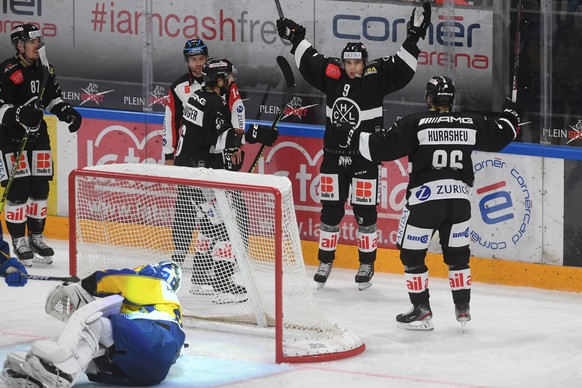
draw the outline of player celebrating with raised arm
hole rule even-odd
[[[154,265],[147,265],[133,269],[97,271],[79,283],[56,286],[48,295],[45,308],[47,313],[67,323],[58,339],[35,341],[28,352],[14,352],[7,355],[2,374],[9,388],[73,387],[84,374],[92,381],[108,385],[139,386],[155,385],[163,381],[180,354],[185,338],[182,328],[182,310],[176,294],[180,286],[181,276],[180,268],[173,262],[165,261]]]
[[[185,105],[180,138],[178,144],[175,161],[175,166],[200,167],[237,170],[242,166],[244,154],[239,150],[244,142],[271,145],[276,141],[277,132],[269,127],[255,125],[243,135],[239,128],[233,127],[230,112],[224,98],[232,81],[233,66],[229,60],[222,58],[214,58],[207,61],[203,67],[204,87],[194,93]],[[240,301],[246,297],[246,289],[234,283],[231,278],[235,267],[234,259],[227,254],[233,250],[229,248],[229,239],[223,222],[215,208],[214,197],[198,189],[182,187],[178,195],[174,224],[173,239],[176,251],[172,257],[183,263],[198,222],[198,229],[192,279],[193,285],[191,291],[196,292],[208,286],[223,297]]]
[[[334,133],[334,149],[341,155],[357,149],[365,159],[376,162],[394,160],[408,156],[410,174],[406,197],[407,202],[399,223],[397,242],[405,272],[405,278],[410,300],[413,306],[410,312],[397,315],[396,320],[399,327],[412,330],[433,330],[432,313],[429,302],[428,271],[425,260],[430,241],[435,231],[439,232],[444,261],[449,266],[449,278],[456,318],[464,326],[470,319],[471,270],[469,265],[470,257],[470,222],[471,214],[470,191],[474,181],[473,165],[471,154],[473,150],[496,152],[502,149],[517,136],[521,107],[507,99],[504,105],[504,112],[496,119],[473,113],[452,112],[455,90],[452,80],[447,77],[438,76],[429,80],[426,86],[425,98],[430,111],[409,115],[398,121],[389,129],[370,134],[352,126],[339,126]]]
[[[80,128],[82,120],[81,115],[67,103],[63,101],[61,91],[53,67],[49,65],[48,79],[43,80],[43,65],[41,64],[39,50],[43,46],[41,33],[36,25],[28,24],[15,26],[11,34],[11,40],[17,54],[0,64],[0,151],[4,156],[0,162],[2,174],[2,185],[6,186],[9,179],[13,179],[7,198],[5,209],[5,216],[7,228],[11,236],[15,255],[24,265],[31,266],[33,261],[51,264],[54,251],[44,242],[42,234],[45,227],[49,189],[49,182],[53,176],[53,166],[49,136],[46,123],[43,119],[43,109],[56,115],[59,120],[69,123],[69,131],[73,133]],[[14,178],[8,176],[8,172],[12,171],[13,161],[21,146],[22,139],[28,131],[28,141]],[[43,82],[46,89],[39,90]],[[25,236],[28,228],[28,240]]]
[[[429,3],[423,3],[423,10],[414,8],[408,27],[408,36],[396,55],[368,62],[368,51],[362,42],[349,42],[342,51],[341,58],[329,58],[317,51],[305,38],[305,28],[289,19],[278,19],[277,26],[279,36],[292,43],[291,53],[295,55],[295,61],[305,80],[326,95],[326,119],[324,139],[324,155],[320,170],[320,180],[333,190],[320,191],[320,201],[322,205],[318,257],[320,264],[314,278],[320,288],[324,286],[331,272],[340,231],[340,223],[345,213],[345,203],[352,186],[352,195],[350,200],[358,227],[356,234],[360,266],[354,279],[360,290],[370,287],[373,274],[377,245],[377,199],[379,168],[377,163],[364,159],[355,149],[352,154],[339,155],[331,149],[330,136],[335,126],[341,123],[348,123],[357,128],[370,133],[383,126],[383,97],[406,86],[414,76],[420,51],[417,45],[420,38],[424,38],[430,21],[431,8]],[[356,187],[369,187],[369,190],[355,190]]]

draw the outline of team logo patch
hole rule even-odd
[[[53,169],[52,156],[50,151],[46,150],[40,150],[32,152],[32,176],[53,176]]]
[[[340,78],[341,74],[341,70],[339,66],[332,64],[328,64],[325,71],[326,76],[330,78],[336,79],[336,80]]]
[[[379,73],[378,72],[377,70],[374,66],[370,66],[372,67],[367,68],[364,73],[363,75],[364,77],[368,75],[375,74]]]
[[[344,97],[340,97],[335,100],[332,108],[331,117],[331,121],[335,123],[339,123],[346,122],[351,124],[355,127],[359,127],[361,120],[361,111],[359,105],[357,104],[351,99]]]
[[[337,201],[339,197],[339,193],[338,174],[320,174],[319,194],[320,200],[333,201]]]
[[[21,84],[24,80],[24,78],[21,70],[17,70],[9,77],[12,82],[16,85]]]
[[[377,201],[377,181],[374,179],[361,179],[353,178],[352,181],[352,192],[351,203],[354,205],[376,205]]]

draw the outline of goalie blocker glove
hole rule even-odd
[[[249,128],[245,134],[245,141],[250,144],[260,143],[266,146],[272,146],[276,141],[278,137],[278,131],[274,128],[257,124],[251,124]]]
[[[420,38],[424,39],[431,19],[431,6],[429,2],[425,1],[423,4],[422,14],[420,8],[415,7],[412,12],[411,17],[407,25],[408,38],[416,44]]]
[[[82,116],[72,107],[68,104],[64,103],[65,104],[60,104],[55,107],[52,112],[56,115],[59,120],[64,122],[69,123],[69,132],[73,133],[77,132],[81,125],[82,121]]]
[[[303,26],[298,24],[294,21],[290,19],[285,18],[281,18],[276,21],[276,23],[278,34],[282,39],[290,41],[292,44],[291,54],[295,54],[295,50],[299,44],[305,37],[306,30]]]

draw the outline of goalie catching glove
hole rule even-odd
[[[291,54],[295,54],[295,50],[299,44],[305,37],[306,30],[303,26],[298,24],[290,19],[285,18],[281,18],[276,21],[276,23],[278,34],[282,39],[290,41],[292,44]]]
[[[423,4],[422,14],[420,8],[414,7],[411,17],[407,25],[408,38],[412,40],[416,45],[420,38],[424,39],[431,19],[431,6],[428,1],[424,1]]]
[[[272,146],[276,141],[278,137],[278,131],[274,128],[257,124],[251,124],[249,128],[245,134],[245,139],[247,143],[251,144],[260,143],[266,146]]]

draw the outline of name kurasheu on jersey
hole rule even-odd
[[[419,145],[434,145],[457,144],[474,145],[476,142],[476,132],[474,129],[462,128],[427,128],[418,132]]]

